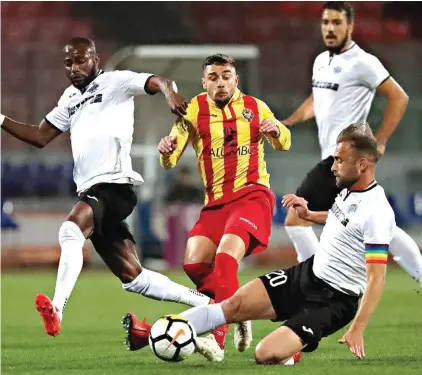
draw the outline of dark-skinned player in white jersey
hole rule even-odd
[[[82,250],[85,240],[89,238],[97,251],[114,275],[120,279],[124,290],[159,300],[175,301],[194,306],[209,303],[209,298],[193,290],[173,282],[165,276],[141,267],[137,254],[133,236],[124,220],[131,214],[137,203],[137,198],[133,188],[134,184],[142,184],[143,178],[132,170],[130,152],[134,123],[134,95],[162,93],[172,112],[179,117],[186,114],[187,102],[178,94],[176,84],[168,79],[150,74],[125,71],[103,72],[99,66],[100,59],[92,39],[78,37],[69,41],[64,48],[63,53],[65,72],[71,83],[60,99],[56,107],[37,125],[22,124],[0,114],[1,128],[19,139],[41,149],[65,131],[70,130],[74,164],[74,178],[77,186],[78,200],[59,230],[61,254],[53,300],[42,294],[38,294],[34,302],[43,320],[46,333],[54,337],[60,333],[63,310],[79,276],[83,263]]]
[[[408,96],[400,86],[390,75],[378,58],[362,50],[352,39],[354,24],[354,10],[349,2],[334,1],[325,3],[321,21],[322,37],[327,50],[319,55],[314,61],[312,80],[312,94],[291,116],[282,122],[290,127],[315,117],[318,128],[318,136],[323,159],[311,169],[297,190],[297,195],[305,198],[309,203],[310,210],[324,211],[330,208],[339,190],[335,183],[335,179],[331,169],[337,137],[342,130],[352,123],[366,121],[375,94],[386,96],[387,102],[383,122],[375,135],[380,155],[384,154],[387,142],[403,117],[408,101]],[[413,239],[400,228],[396,227],[390,250],[394,260],[407,272],[422,285],[422,258],[419,248]],[[314,254],[318,246],[318,240],[314,232],[310,221],[300,219],[294,209],[290,209],[285,220],[285,228],[296,249],[298,261],[302,262]]]

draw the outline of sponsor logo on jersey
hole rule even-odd
[[[73,116],[76,112],[77,111],[87,104],[91,104],[98,103],[102,102],[102,94],[97,94],[86,98],[79,103],[72,107],[68,108],[68,111],[69,117]]]
[[[92,93],[94,93],[99,87],[99,86],[95,81],[94,84],[93,82],[91,86],[87,91],[87,92]]]
[[[210,149],[209,154],[214,158],[221,158],[232,155],[242,156],[251,155],[251,149],[250,145],[244,145],[246,146],[241,146],[226,148],[222,147],[214,148]]]
[[[349,220],[339,206],[335,203],[334,203],[330,210],[341,223],[342,225],[346,227],[349,222]]]
[[[312,82],[312,87],[317,88],[325,89],[329,89],[334,91],[338,91],[339,87],[339,84],[325,81],[320,81],[313,79]]]

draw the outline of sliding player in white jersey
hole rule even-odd
[[[321,24],[322,34],[327,50],[316,57],[313,67],[312,86],[312,95],[287,119],[281,122],[289,127],[315,117],[318,128],[318,134],[322,157],[322,160],[311,169],[298,188],[296,194],[305,198],[311,210],[327,210],[332,204],[339,190],[336,186],[334,176],[331,172],[336,141],[338,134],[351,123],[366,121],[376,92],[387,97],[388,101],[383,121],[376,135],[379,153],[383,154],[388,140],[401,120],[408,102],[408,96],[376,57],[364,51],[351,39],[354,26],[354,14],[352,6],[347,2],[334,1],[325,3]],[[390,249],[395,261],[422,285],[422,258],[419,248],[413,239],[400,228],[396,227]],[[318,246],[318,240],[314,232],[310,221],[300,219],[294,209],[289,209],[285,222],[285,229],[295,247],[299,263],[315,253]]]
[[[353,321],[350,327],[340,341],[347,344],[351,352],[360,359],[365,356],[363,337],[366,326],[383,293],[389,244],[395,229],[394,213],[388,202],[383,189],[375,180],[375,169],[378,158],[377,143],[368,126],[359,124],[349,126],[339,134],[332,167],[340,192],[329,212],[317,212],[308,210],[307,203],[303,198],[290,194],[283,197],[283,204],[296,210],[300,217],[319,223],[325,223],[318,251],[305,261],[291,268],[271,272],[241,287],[234,296],[218,304],[195,307],[180,314],[190,321],[199,335],[210,331],[221,325],[250,320],[270,319],[274,321],[285,321],[283,325],[262,339],[255,350],[255,359],[258,364],[292,363],[298,352],[315,350],[322,338],[332,334]],[[222,359],[221,351],[213,338],[207,337],[197,345],[198,351],[210,360],[217,361]]]
[[[210,302],[208,297],[171,281],[165,276],[141,267],[137,254],[133,236],[124,220],[131,214],[138,201],[132,185],[144,183],[141,175],[133,171],[130,155],[134,125],[134,96],[161,92],[165,97],[172,112],[178,116],[186,114],[187,103],[178,93],[173,81],[150,74],[125,71],[104,72],[99,69],[99,58],[93,41],[87,38],[74,38],[64,47],[64,67],[71,84],[64,92],[57,105],[37,126],[19,123],[0,114],[1,128],[19,139],[41,149],[62,133],[70,129],[74,169],[74,179],[77,185],[78,201],[59,230],[61,253],[54,296],[52,302],[45,294],[36,295],[35,305],[43,320],[46,333],[54,337],[60,333],[63,310],[78,278],[83,264],[82,250],[85,239],[90,239],[96,250],[113,273],[120,279],[124,290],[145,295],[154,299],[180,302],[194,306]]]

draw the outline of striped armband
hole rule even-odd
[[[385,264],[387,263],[388,255],[388,251],[389,245],[385,244],[365,244],[365,259],[367,264]]]

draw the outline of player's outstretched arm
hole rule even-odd
[[[308,202],[303,198],[297,196],[293,194],[287,194],[283,196],[282,203],[284,207],[289,208],[293,208],[297,211],[299,218],[316,223],[317,224],[325,225],[328,215],[328,211],[310,211],[307,206]]]
[[[314,101],[312,93],[302,104],[291,116],[286,119],[281,121],[285,126],[291,127],[298,123],[300,123],[308,120],[314,117]]]
[[[38,148],[43,148],[48,144],[55,138],[63,132],[52,125],[44,118],[39,125],[34,125],[24,124],[11,119],[0,114],[0,120],[1,128],[10,134],[24,142],[32,145]]]
[[[192,138],[192,126],[189,121],[182,117],[179,117],[174,124],[170,133],[170,135],[165,137],[161,139],[158,146],[158,150],[160,153],[160,165],[166,169],[174,168],[181,157],[189,142]]]
[[[177,92],[177,87],[175,82],[163,77],[157,76],[152,76],[147,82],[145,89],[149,94],[153,94],[161,92],[165,97],[171,110],[175,115],[180,116],[186,115],[188,111],[186,111],[188,104],[184,98]]]
[[[380,128],[377,133],[376,137],[380,154],[383,155],[385,151],[385,147],[388,140],[391,136],[400,122],[405,112],[408,103],[409,97],[397,82],[391,77],[390,77],[382,83],[377,89],[377,93],[386,96],[388,101],[386,109],[384,113],[384,118]]]
[[[384,287],[386,270],[387,254],[385,251],[385,256],[375,254],[369,255],[367,250],[367,286],[363,296],[357,313],[349,329],[339,341],[339,343],[346,343],[350,351],[357,357],[361,359],[365,357],[363,334],[369,320],[380,300]]]

